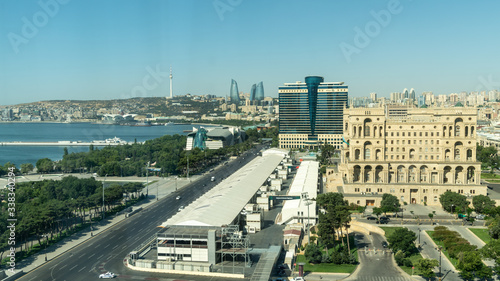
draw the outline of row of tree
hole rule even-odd
[[[141,183],[129,183],[124,185],[112,184],[104,189],[104,205],[103,207],[103,184],[93,178],[85,179],[80,179],[70,176],[58,180],[46,180],[35,182],[17,183],[15,191],[15,196],[16,239],[16,245],[20,251],[29,251],[33,246],[33,242],[37,240],[38,244],[42,246],[42,240],[45,236],[45,243],[56,236],[60,236],[63,231],[73,229],[76,225],[90,221],[93,217],[122,203],[123,194],[133,194],[136,198],[143,187]],[[7,229],[8,204],[7,200],[2,200],[0,204],[0,252],[1,254],[6,246],[11,231]],[[6,197],[5,191],[2,197]]]

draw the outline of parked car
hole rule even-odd
[[[382,244],[383,248],[387,248],[388,247],[388,243],[385,241],[384,241],[380,244]]]
[[[481,215],[477,215],[476,218],[478,220],[484,220],[485,219],[485,215],[479,214]]]
[[[368,216],[367,219],[368,220],[376,220],[378,219],[372,216]]]

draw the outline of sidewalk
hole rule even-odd
[[[64,239],[58,243],[50,246],[34,255],[21,261],[16,264],[16,273],[21,270],[26,273],[52,260],[62,254],[83,243],[92,238],[90,227],[86,228],[86,229],[74,234],[70,237]],[[156,197],[157,191],[160,199],[175,191],[176,188],[179,189],[183,187],[192,181],[194,181],[200,176],[193,176],[188,180],[184,178],[176,180],[172,178],[165,178],[162,182],[158,182],[149,186],[149,200],[145,200],[136,205],[132,206],[135,208],[139,207],[146,208],[157,202]],[[93,224],[93,236],[99,235],[119,223],[125,219],[125,214],[116,215],[105,218],[105,221]],[[6,271],[7,276],[14,275],[10,271]],[[146,195],[146,186],[142,191]],[[107,180],[111,180],[109,177]]]

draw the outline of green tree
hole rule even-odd
[[[347,205],[347,201],[344,198],[342,193],[335,193],[331,192],[333,193],[328,193],[320,194],[317,196],[316,201],[318,205],[319,206],[324,209],[331,205],[333,206],[342,205]]]
[[[478,195],[473,197],[472,202],[474,209],[477,213],[479,213],[483,214],[487,210],[493,209],[495,206],[495,201],[489,198],[488,196],[484,195]]]
[[[54,171],[54,162],[48,158],[42,158],[44,159],[39,159],[36,163],[36,167],[39,173],[46,173]]]
[[[469,203],[466,196],[450,191],[446,191],[445,193],[441,194],[439,199],[443,209],[449,212],[452,212],[452,205],[453,207],[453,211],[465,211]]]
[[[382,197],[381,206],[380,206],[382,210],[384,213],[389,212],[395,212],[399,211],[400,206],[399,199],[395,196],[390,194],[384,193]]]
[[[500,216],[497,216],[497,217],[490,221],[488,226],[489,232],[490,237],[493,239],[500,239]]]
[[[499,157],[497,154],[497,148],[493,146],[485,147],[478,145],[477,146],[476,155],[477,161],[481,162],[481,167],[482,169],[486,169],[490,168],[492,173],[494,169],[498,169],[500,164]]]
[[[460,270],[460,274],[463,278],[467,280],[472,279],[474,278],[474,274],[479,271],[485,266],[480,257],[479,252],[475,251],[470,251],[466,252],[463,252],[460,254],[459,261],[456,268]]]
[[[29,163],[23,163],[25,164],[21,164],[21,172],[22,174],[26,174],[32,171],[33,171],[34,167],[33,164]]]
[[[417,237],[414,232],[406,228],[397,228],[392,234],[387,237],[387,241],[389,242],[389,247],[395,252],[400,250],[409,255],[410,254],[416,252],[416,248],[414,243]]]
[[[434,272],[433,269],[439,265],[438,261],[434,259],[424,259],[426,258],[418,260],[415,266],[421,273],[423,277],[427,278],[428,281],[430,279],[436,276]]]
[[[431,221],[431,225],[433,225],[433,221],[434,213],[429,213],[428,215]]]
[[[485,258],[494,260],[496,264],[495,265],[495,270],[496,272],[500,272],[500,240],[498,239],[492,239],[482,248],[480,250],[481,255]]]
[[[321,263],[322,258],[322,254],[321,250],[318,245],[317,245],[314,243],[309,243],[306,247],[304,255],[306,259],[307,259],[309,263]]]

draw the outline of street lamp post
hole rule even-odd
[[[442,247],[440,246],[436,249],[438,249],[440,255],[439,258],[439,280],[441,280],[441,275],[442,277],[441,272],[441,255]]]
[[[105,212],[104,214],[104,208],[105,204],[104,195],[105,182],[107,177],[107,173],[105,176],[104,182],[103,180],[103,184],[102,191],[103,189],[102,197],[103,195],[102,199],[103,197],[102,203],[103,201],[102,213],[102,217],[104,221]]]
[[[454,207],[454,204],[452,204],[451,207],[451,211],[454,217],[453,209]]]
[[[419,244],[418,242],[420,248],[420,236],[421,230],[422,229],[418,228],[419,234],[419,238],[418,236],[419,240]]]
[[[146,198],[148,198],[149,192],[148,176],[148,171],[149,163],[151,162],[147,162],[146,169],[147,184],[146,182],[147,191]]]

